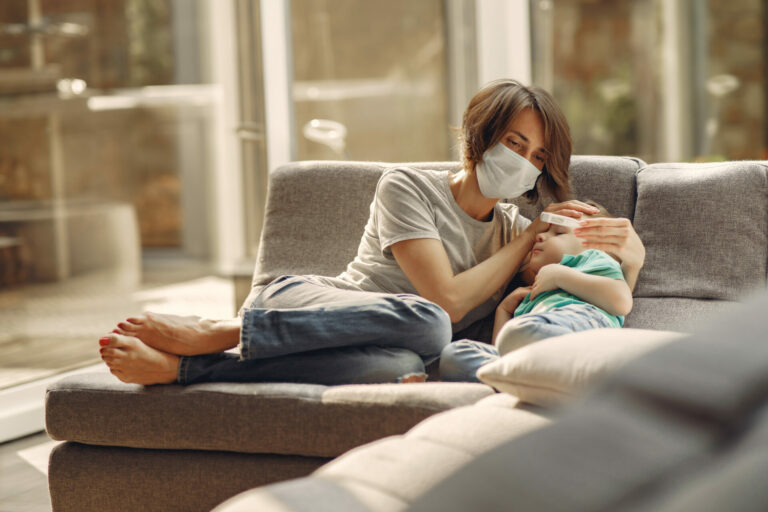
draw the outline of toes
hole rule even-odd
[[[133,335],[129,334],[114,333],[114,332],[108,336],[109,340],[110,340],[106,348],[122,349],[124,350],[128,349],[135,344],[136,339]]]
[[[144,318],[140,317],[130,317],[126,319],[126,322],[131,324],[138,325],[142,325],[144,322]]]
[[[110,369],[110,373],[123,382],[128,383],[129,381],[125,374],[122,372],[118,370],[112,369]]]
[[[125,321],[126,322],[122,322],[118,323],[117,328],[116,330],[120,330],[123,332],[135,332],[139,326],[138,324],[132,323]]]
[[[101,348],[100,353],[101,358],[108,366],[112,367],[114,365],[117,354],[116,350],[111,348]]]
[[[127,337],[115,334],[112,334],[107,337],[99,339],[102,345],[99,351],[103,359],[105,357],[115,358],[118,357],[125,357],[131,350],[134,345],[131,341],[136,339],[132,337]],[[107,339],[110,341],[105,345],[103,345],[103,340]]]
[[[112,347],[113,348],[121,345],[120,339],[118,333],[113,332],[106,336],[100,338],[99,341],[100,346],[104,348]]]

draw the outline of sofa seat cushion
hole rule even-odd
[[[473,403],[494,393],[491,388],[481,384],[455,383],[384,384],[335,386],[283,383],[210,383],[185,386],[167,385],[146,387],[121,383],[109,374],[84,374],[63,379],[48,388],[46,398],[46,427],[51,438],[96,445],[162,449],[187,449],[334,457],[356,446],[387,436],[402,433],[425,418],[441,411]]]
[[[409,504],[480,454],[493,450],[496,446],[552,422],[541,409],[522,407],[512,395],[496,394],[469,406],[459,408],[430,417],[404,435],[386,438],[351,451],[321,467],[311,477],[287,482],[246,492],[220,506],[216,512],[233,512],[251,510],[289,511],[294,510],[394,511],[407,509]]]

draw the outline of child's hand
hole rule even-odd
[[[499,306],[500,308],[513,315],[515,310],[527,294],[531,292],[531,286],[527,286],[525,287],[518,287],[502,300]]]
[[[563,265],[557,264],[549,264],[542,267],[537,274],[531,290],[531,300],[535,299],[538,294],[553,290],[560,288],[558,281],[562,274],[572,269]]]

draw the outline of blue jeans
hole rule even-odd
[[[378,293],[333,287],[310,276],[282,276],[266,286],[243,314],[241,329],[240,355],[227,352],[187,357],[181,357],[178,378],[180,384],[217,381],[236,382],[295,382],[331,385],[353,383],[395,382],[409,374],[424,374],[426,365],[438,358],[442,349],[451,341],[451,322],[446,312],[434,303],[415,295]]]
[[[597,308],[588,304],[572,304],[541,313],[530,313],[516,317],[507,322],[499,332],[494,346],[489,344],[465,339],[447,345],[441,353],[439,370],[441,379],[445,381],[479,382],[475,373],[482,366],[498,359],[501,355],[539,340],[575,332],[597,328],[607,328],[614,327],[606,315]]]

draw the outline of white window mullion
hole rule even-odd
[[[270,172],[281,165],[291,161],[295,158],[295,138],[292,87],[292,49],[290,27],[290,0],[260,0],[260,7],[262,42],[262,54],[264,85],[266,147],[268,168]]]
[[[690,36],[688,28],[686,9],[687,3],[676,0],[661,0],[663,26],[662,39],[662,71],[660,75],[663,104],[663,129],[660,144],[662,151],[662,159],[669,162],[686,161],[692,156],[692,144],[693,136],[690,123],[692,108],[690,101],[691,52],[689,46]]]
[[[530,15],[529,0],[477,0],[476,7],[478,62],[478,82],[482,85],[492,80],[502,78],[512,78],[529,85],[532,81],[531,62]]]
[[[242,169],[240,143],[236,135],[236,129],[239,123],[238,77],[235,34],[235,7],[233,1],[207,1],[209,28],[211,79],[217,86],[213,134],[214,155],[212,165],[213,172],[209,175],[211,215],[210,237],[214,259],[218,272],[227,275],[235,273],[245,256],[244,228],[242,192]]]

